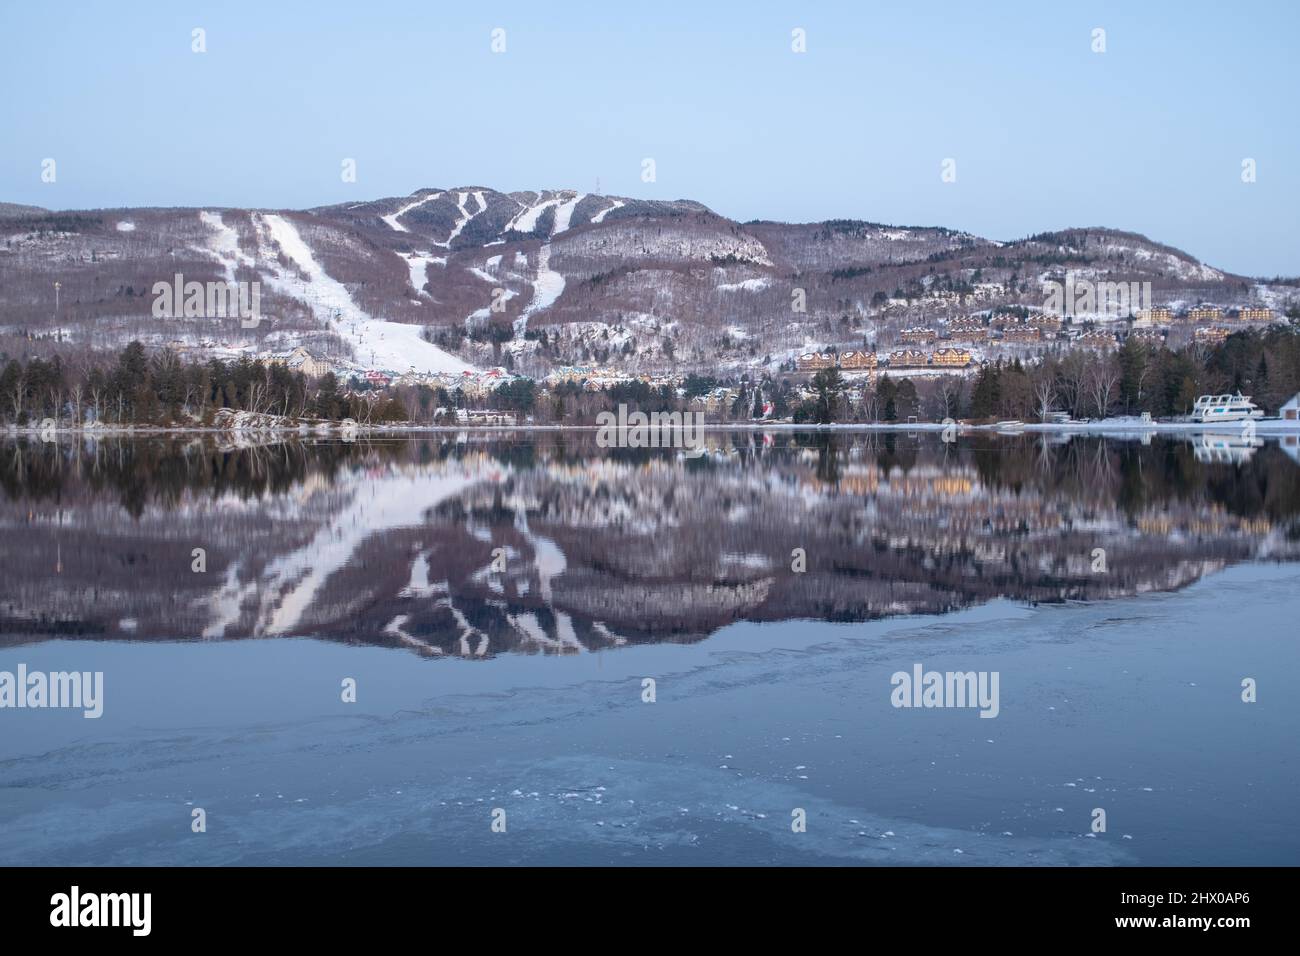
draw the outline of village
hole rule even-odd
[[[1031,364],[1074,351],[1110,353],[1130,342],[1170,348],[1219,345],[1235,330],[1267,327],[1285,319],[1266,306],[1248,305],[1232,308],[1201,304],[1179,309],[1166,305],[1144,308],[1118,321],[1083,320],[1019,306],[1001,307],[909,325],[882,322],[869,346],[824,345],[726,377],[664,371],[636,371],[600,363],[557,366],[536,380],[501,366],[457,372],[428,372],[372,367],[344,358],[316,356],[307,346],[253,353],[252,358],[316,380],[332,373],[343,394],[374,397],[396,389],[431,389],[446,396],[447,405],[436,410],[435,418],[473,424],[519,424],[533,421],[527,409],[493,407],[503,387],[519,381],[535,384],[539,405],[556,396],[603,392],[633,385],[643,394],[672,395],[688,410],[718,417],[783,420],[789,417],[789,405],[813,401],[819,396],[812,379],[821,371],[835,369],[842,381],[844,401],[855,407],[867,399],[883,375],[925,383],[953,377],[965,381],[998,360]],[[209,341],[198,347],[177,342],[169,345],[175,351],[218,355],[227,350]],[[773,401],[775,386],[759,386],[782,377],[789,383],[786,402]],[[743,414],[730,415],[744,401]]]

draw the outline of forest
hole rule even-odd
[[[1213,346],[1195,345],[1177,351],[1132,339],[1113,351],[1078,349],[1032,362],[998,360],[983,364],[971,375],[910,376],[882,369],[874,388],[860,387],[828,368],[806,382],[791,374],[743,376],[737,379],[689,375],[679,390],[633,380],[590,391],[577,381],[545,389],[529,378],[516,378],[472,399],[460,390],[413,384],[377,389],[358,379],[342,381],[332,372],[313,380],[282,365],[249,359],[188,362],[166,348],[151,353],[136,340],[116,355],[86,350],[22,359],[0,354],[0,423],[22,427],[51,421],[58,424],[209,426],[217,409],[226,408],[294,419],[353,420],[363,423],[432,423],[439,409],[492,406],[552,422],[591,422],[599,412],[624,404],[643,411],[678,411],[720,388],[727,397],[709,408],[709,420],[732,421],[790,417],[797,423],[969,420],[1043,420],[1058,412],[1080,419],[1148,413],[1157,418],[1186,415],[1198,394],[1242,391],[1271,415],[1300,389],[1300,334],[1294,325],[1261,331],[1246,329]]]

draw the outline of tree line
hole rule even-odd
[[[516,378],[473,400],[462,390],[419,384],[380,389],[355,378],[345,383],[332,372],[313,380],[283,365],[247,358],[187,362],[169,349],[149,353],[139,341],[130,342],[117,356],[83,350],[21,360],[0,354],[0,424],[30,425],[49,420],[75,425],[93,421],[109,424],[208,425],[219,408],[300,419],[353,420],[365,423],[436,421],[440,411],[486,405],[553,422],[594,420],[596,414],[623,404],[646,412],[686,410],[721,385],[732,390],[727,399],[708,406],[711,419],[739,421],[791,417],[796,423],[883,422],[953,418],[1042,420],[1057,412],[1076,418],[1149,413],[1155,418],[1188,414],[1197,395],[1241,391],[1271,414],[1300,390],[1300,331],[1292,326],[1238,332],[1216,345],[1197,344],[1176,351],[1131,337],[1116,350],[1075,350],[1032,362],[1000,359],[983,365],[971,376],[912,377],[881,371],[873,388],[855,389],[834,367],[816,373],[806,390],[788,377],[730,380],[691,373],[680,388],[628,380],[591,392],[579,381],[544,387],[529,378]]]

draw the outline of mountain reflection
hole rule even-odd
[[[947,444],[936,434],[710,433],[703,455],[663,449],[599,449],[594,432],[514,434],[451,434],[238,446],[201,439],[148,438],[0,444],[0,641],[12,643],[69,635],[123,639],[226,639],[291,635],[410,648],[421,654],[487,657],[504,652],[575,653],[643,642],[699,640],[732,621],[807,618],[844,621],[953,610],[998,597],[1034,602],[1105,598],[1180,587],[1235,561],[1300,557],[1300,472],[1295,445],[1182,438],[1133,440],[1029,435],[967,435]]]

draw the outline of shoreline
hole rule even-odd
[[[442,433],[579,432],[600,431],[607,426],[588,424],[447,425],[422,424],[370,425],[343,425],[334,422],[309,425],[289,425],[242,429],[194,426],[109,426],[7,427],[0,432],[5,437],[56,435],[95,437],[186,435],[297,435],[301,437],[344,437],[365,434]],[[942,432],[951,428],[959,433],[980,432],[1015,435],[1024,432],[1092,434],[1097,433],[1132,435],[1202,433],[1241,435],[1242,421],[1207,423],[1179,422],[1143,422],[1126,419],[1111,419],[1092,422],[1062,423],[991,423],[985,424],[926,422],[797,424],[785,422],[704,423],[696,427],[710,432],[755,431]],[[1300,420],[1265,419],[1253,421],[1255,435],[1300,435]]]

